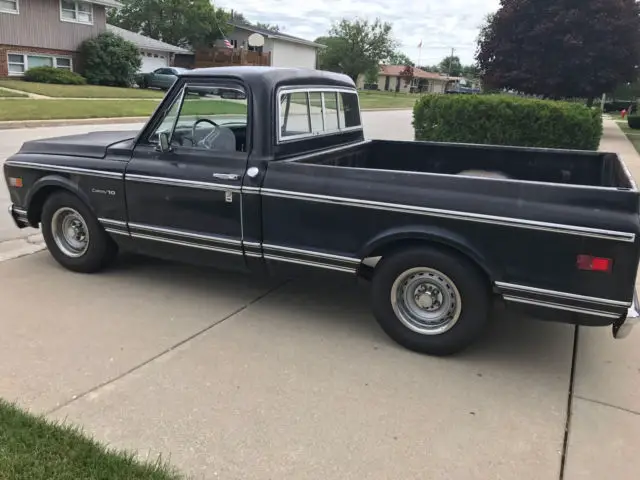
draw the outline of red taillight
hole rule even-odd
[[[588,271],[611,272],[612,266],[612,260],[607,258],[595,257],[588,255],[578,255],[577,260],[577,265],[578,269]]]

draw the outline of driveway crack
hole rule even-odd
[[[260,295],[216,322],[207,326],[184,339],[172,345],[164,350],[118,375],[95,386],[79,394],[75,395],[70,399],[45,412],[45,415],[53,414],[79,400],[102,388],[115,382],[139,370],[149,364],[178,348],[195,339],[247,309],[247,308],[260,301],[269,295],[287,284],[290,280],[285,281],[269,289],[264,293]]]
[[[573,348],[571,365],[569,385],[567,400],[567,406],[566,415],[564,436],[561,461],[559,480],[563,480],[564,478],[566,462],[568,451],[568,446],[572,412],[572,404],[574,392],[574,386],[577,354],[579,333],[579,326],[575,327]]]

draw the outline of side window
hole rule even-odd
[[[328,90],[324,91],[312,90],[308,91],[294,91],[280,95],[279,118],[279,137],[283,140],[295,139],[324,134],[337,133],[344,129],[361,128],[361,123],[358,99],[356,92]]]
[[[240,86],[224,85],[187,85],[181,94],[169,109],[161,124],[151,137],[157,139],[158,133],[169,130],[171,145],[202,150],[227,151],[246,151],[246,136],[248,115],[246,93]]]

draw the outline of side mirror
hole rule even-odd
[[[158,150],[163,153],[169,152],[171,149],[169,141],[169,136],[167,132],[160,132],[158,135]]]

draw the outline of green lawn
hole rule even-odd
[[[416,101],[420,98],[420,94],[397,93],[393,92],[371,91],[359,91],[361,109],[382,109],[386,108],[409,109],[413,108]]]
[[[0,85],[9,88],[52,97],[69,98],[163,98],[164,92],[152,90],[148,90],[136,88],[124,88],[88,85],[63,85],[27,82],[20,80],[1,80]]]
[[[28,95],[24,94],[18,93],[0,89],[0,97],[14,97],[18,98],[21,97],[25,97]]]
[[[75,427],[51,423],[43,418],[31,415],[0,399],[0,479],[23,480],[64,480],[78,479],[89,480],[111,480],[115,479],[140,480],[165,480],[182,478],[175,470],[162,461],[147,463],[137,461],[132,454],[109,449],[84,435]]]
[[[0,121],[33,120],[64,119],[108,118],[123,117],[148,117],[157,106],[157,102],[146,100],[115,100],[111,101],[91,100],[57,100],[5,99],[0,106]],[[188,114],[196,115],[217,114],[242,114],[247,110],[244,104],[226,101],[212,101],[210,102],[202,102],[188,109]],[[210,104],[214,102],[217,104],[214,109]]]
[[[617,119],[616,122],[621,129],[634,146],[636,150],[640,154],[640,130],[635,130],[630,128],[626,120],[624,121]]]

